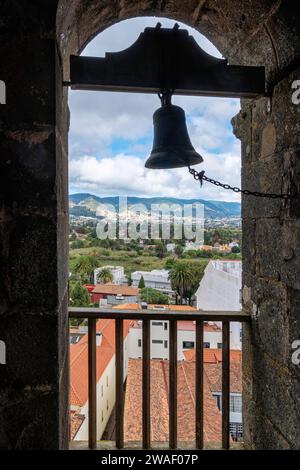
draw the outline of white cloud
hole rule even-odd
[[[142,160],[134,156],[120,154],[112,158],[104,158],[99,160],[94,156],[85,156],[70,162],[70,183],[72,192],[92,191],[100,195],[126,195],[171,197],[215,199],[220,200],[239,200],[238,196],[219,189],[207,183],[200,189],[198,182],[194,181],[186,168],[167,170],[150,170],[145,168]],[[225,182],[234,184],[237,174],[239,157],[231,154],[222,154],[217,156],[208,156],[204,165],[198,166],[197,169],[205,168],[208,176],[220,178]]]
[[[238,195],[224,191],[207,184],[201,189],[188,173],[187,169],[165,170],[148,170],[144,168],[144,161],[136,154],[143,155],[145,161],[151,150],[151,145],[143,143],[144,138],[148,141],[153,132],[152,119],[153,112],[161,105],[156,95],[77,91],[71,91],[69,99],[71,114],[71,122],[69,143],[70,163],[70,188],[72,192],[87,191],[102,195],[114,194],[154,196],[188,197],[222,200],[239,200]],[[239,111],[239,100],[233,99],[174,96],[173,103],[183,107],[186,112],[189,132],[193,144],[205,159],[200,168],[205,169],[208,176],[236,185],[240,185],[240,145],[233,135],[230,126],[230,119]],[[153,18],[136,18],[115,25],[102,33],[90,43],[84,51],[84,55],[103,56],[106,51],[116,51],[124,49],[131,45],[146,26],[154,26],[158,20],[168,27],[173,25],[175,21]],[[220,56],[214,46],[201,35],[184,25],[207,52]],[[124,148],[113,150],[115,144],[118,139],[126,140]]]

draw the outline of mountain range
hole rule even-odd
[[[127,196],[127,203],[129,207],[134,204],[144,204],[149,211],[152,204],[159,204],[163,203],[172,204],[190,204],[198,202],[204,205],[204,215],[206,219],[233,218],[237,218],[241,216],[241,204],[237,202],[231,202],[215,201],[199,199],[184,199],[180,198],[158,197],[149,198],[143,197]],[[69,200],[70,214],[74,216],[85,216],[96,217],[96,209],[99,204],[110,204],[117,208],[119,203],[119,196],[109,196],[101,197],[87,193],[77,193],[69,196]]]

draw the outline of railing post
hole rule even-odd
[[[172,449],[176,449],[177,445],[177,321],[173,320],[169,322],[170,327],[169,330],[169,397],[169,447]]]
[[[222,326],[222,448],[226,450],[230,448],[230,412],[229,408],[230,404],[230,321],[223,321]]]
[[[196,371],[195,384],[196,394],[195,392],[196,404],[195,416],[196,424],[196,449],[203,449],[204,443],[203,434],[204,436],[203,429],[204,424],[203,415],[204,411],[203,400],[203,374],[204,370],[203,349],[203,320],[197,320],[196,323]]]
[[[123,337],[123,320],[117,319],[115,322],[115,333],[116,355],[116,404],[115,408],[116,424],[116,446],[119,450],[124,447],[124,422],[123,424],[124,416],[124,368]]]
[[[88,436],[89,440],[89,449],[96,449],[97,415],[96,390],[96,319],[90,319],[89,317],[88,322],[88,389],[89,401],[88,405],[89,427],[89,432]]]
[[[143,397],[142,408],[142,418],[143,440],[143,449],[150,449],[151,443],[151,434],[150,411],[150,321],[147,319],[143,319],[143,340],[142,338],[143,345],[142,372],[142,391]]]

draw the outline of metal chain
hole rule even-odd
[[[268,193],[264,193],[256,191],[252,191],[245,189],[239,189],[241,188],[230,186],[232,185],[222,183],[209,177],[205,176],[205,171],[198,172],[188,166],[189,172],[194,178],[195,180],[199,181],[201,186],[202,186],[204,180],[218,187],[222,187],[224,189],[228,190],[232,190],[233,192],[240,193],[244,195],[248,195],[258,197],[276,199],[299,199],[300,195],[293,195],[282,193],[284,194]]]

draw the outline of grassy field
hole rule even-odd
[[[85,255],[92,255],[96,257],[99,267],[106,265],[119,265],[123,266],[126,274],[128,275],[137,270],[149,271],[155,269],[160,269],[164,268],[168,257],[161,260],[156,256],[144,253],[141,256],[134,251],[121,251],[97,248],[82,248],[78,249],[70,250],[70,271],[72,271],[78,257]],[[195,259],[185,260],[190,264],[204,267],[208,264],[208,259]]]

